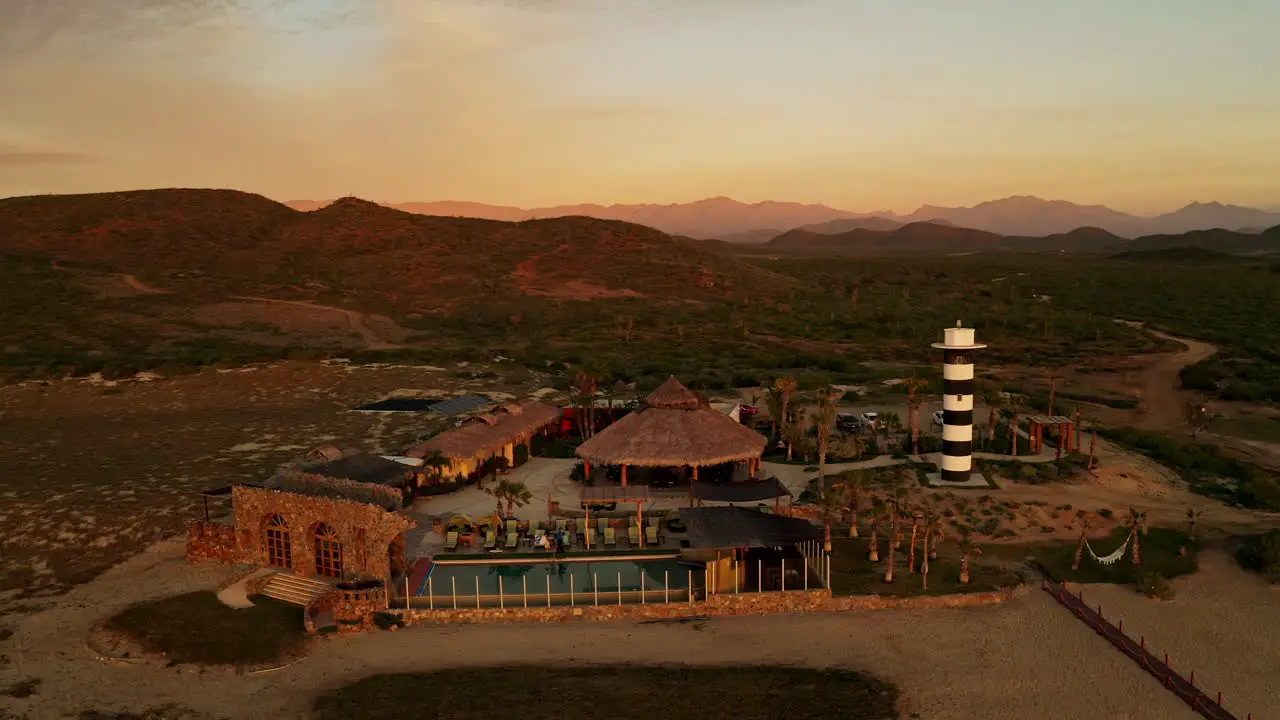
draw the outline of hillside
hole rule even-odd
[[[6,329],[0,358],[5,364],[62,363],[103,350],[137,356],[178,354],[173,348],[187,348],[200,357],[221,357],[226,345],[446,349],[441,322],[456,343],[475,336],[476,322],[517,323],[528,312],[533,320],[570,300],[642,303],[651,308],[682,303],[727,303],[759,287],[786,293],[795,283],[707,245],[634,224],[580,217],[510,222],[415,215],[350,197],[310,212],[301,212],[256,195],[224,190],[157,190],[89,195],[24,197],[0,200],[0,284],[5,302],[0,319]]]
[[[826,234],[803,230],[794,230],[783,234],[760,246],[763,250],[811,255],[846,255],[871,256],[989,252],[1080,253],[1119,253],[1127,250],[1142,251],[1178,248],[1200,248],[1225,254],[1240,255],[1280,252],[1280,226],[1255,234],[1218,230],[1194,231],[1178,235],[1152,235],[1129,240],[1097,227],[1082,227],[1067,232],[1037,237],[1000,235],[975,229],[920,222],[908,224],[893,230],[857,229],[842,233]]]

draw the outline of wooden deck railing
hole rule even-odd
[[[1123,620],[1117,627],[1103,618],[1101,604],[1094,610],[1085,604],[1082,593],[1072,593],[1063,585],[1044,579],[1041,587],[1078,618],[1108,640],[1118,649],[1129,657],[1202,716],[1211,720],[1239,720],[1222,706],[1223,697],[1220,691],[1215,697],[1211,697],[1195,686],[1195,672],[1191,672],[1190,679],[1185,678],[1170,667],[1167,652],[1162,660],[1146,649],[1145,636],[1136,642],[1123,631]],[[1250,713],[1247,720],[1253,720]]]

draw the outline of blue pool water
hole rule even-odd
[[[500,588],[503,595],[519,595],[527,589],[528,594],[545,594],[549,585],[552,594],[575,593],[634,591],[662,591],[666,586],[673,590],[683,590],[688,587],[690,566],[674,559],[666,560],[604,560],[596,562],[484,564],[441,564],[433,566],[417,593],[421,597],[432,593],[438,597],[450,595],[456,590],[458,596],[475,596],[478,582],[480,596],[497,596]]]

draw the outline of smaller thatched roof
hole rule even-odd
[[[536,401],[526,401],[519,403],[503,403],[492,411],[469,418],[464,425],[441,433],[407,451],[406,456],[419,458],[425,457],[433,451],[438,451],[445,457],[463,460],[491,456],[501,451],[506,444],[523,441],[538,431],[559,421],[561,412],[559,408]]]
[[[629,465],[649,467],[698,467],[759,458],[768,442],[764,436],[712,408],[673,377],[647,397],[644,405],[593,436],[576,449],[577,457],[603,465]]]

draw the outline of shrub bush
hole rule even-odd
[[[1280,529],[1273,529],[1266,533],[1250,537],[1244,540],[1236,553],[1237,562],[1247,570],[1260,574],[1269,581],[1275,583],[1280,583]]]
[[[1137,583],[1137,589],[1143,594],[1150,598],[1166,600],[1172,599],[1175,593],[1171,584],[1167,579],[1155,572],[1145,572]]]

